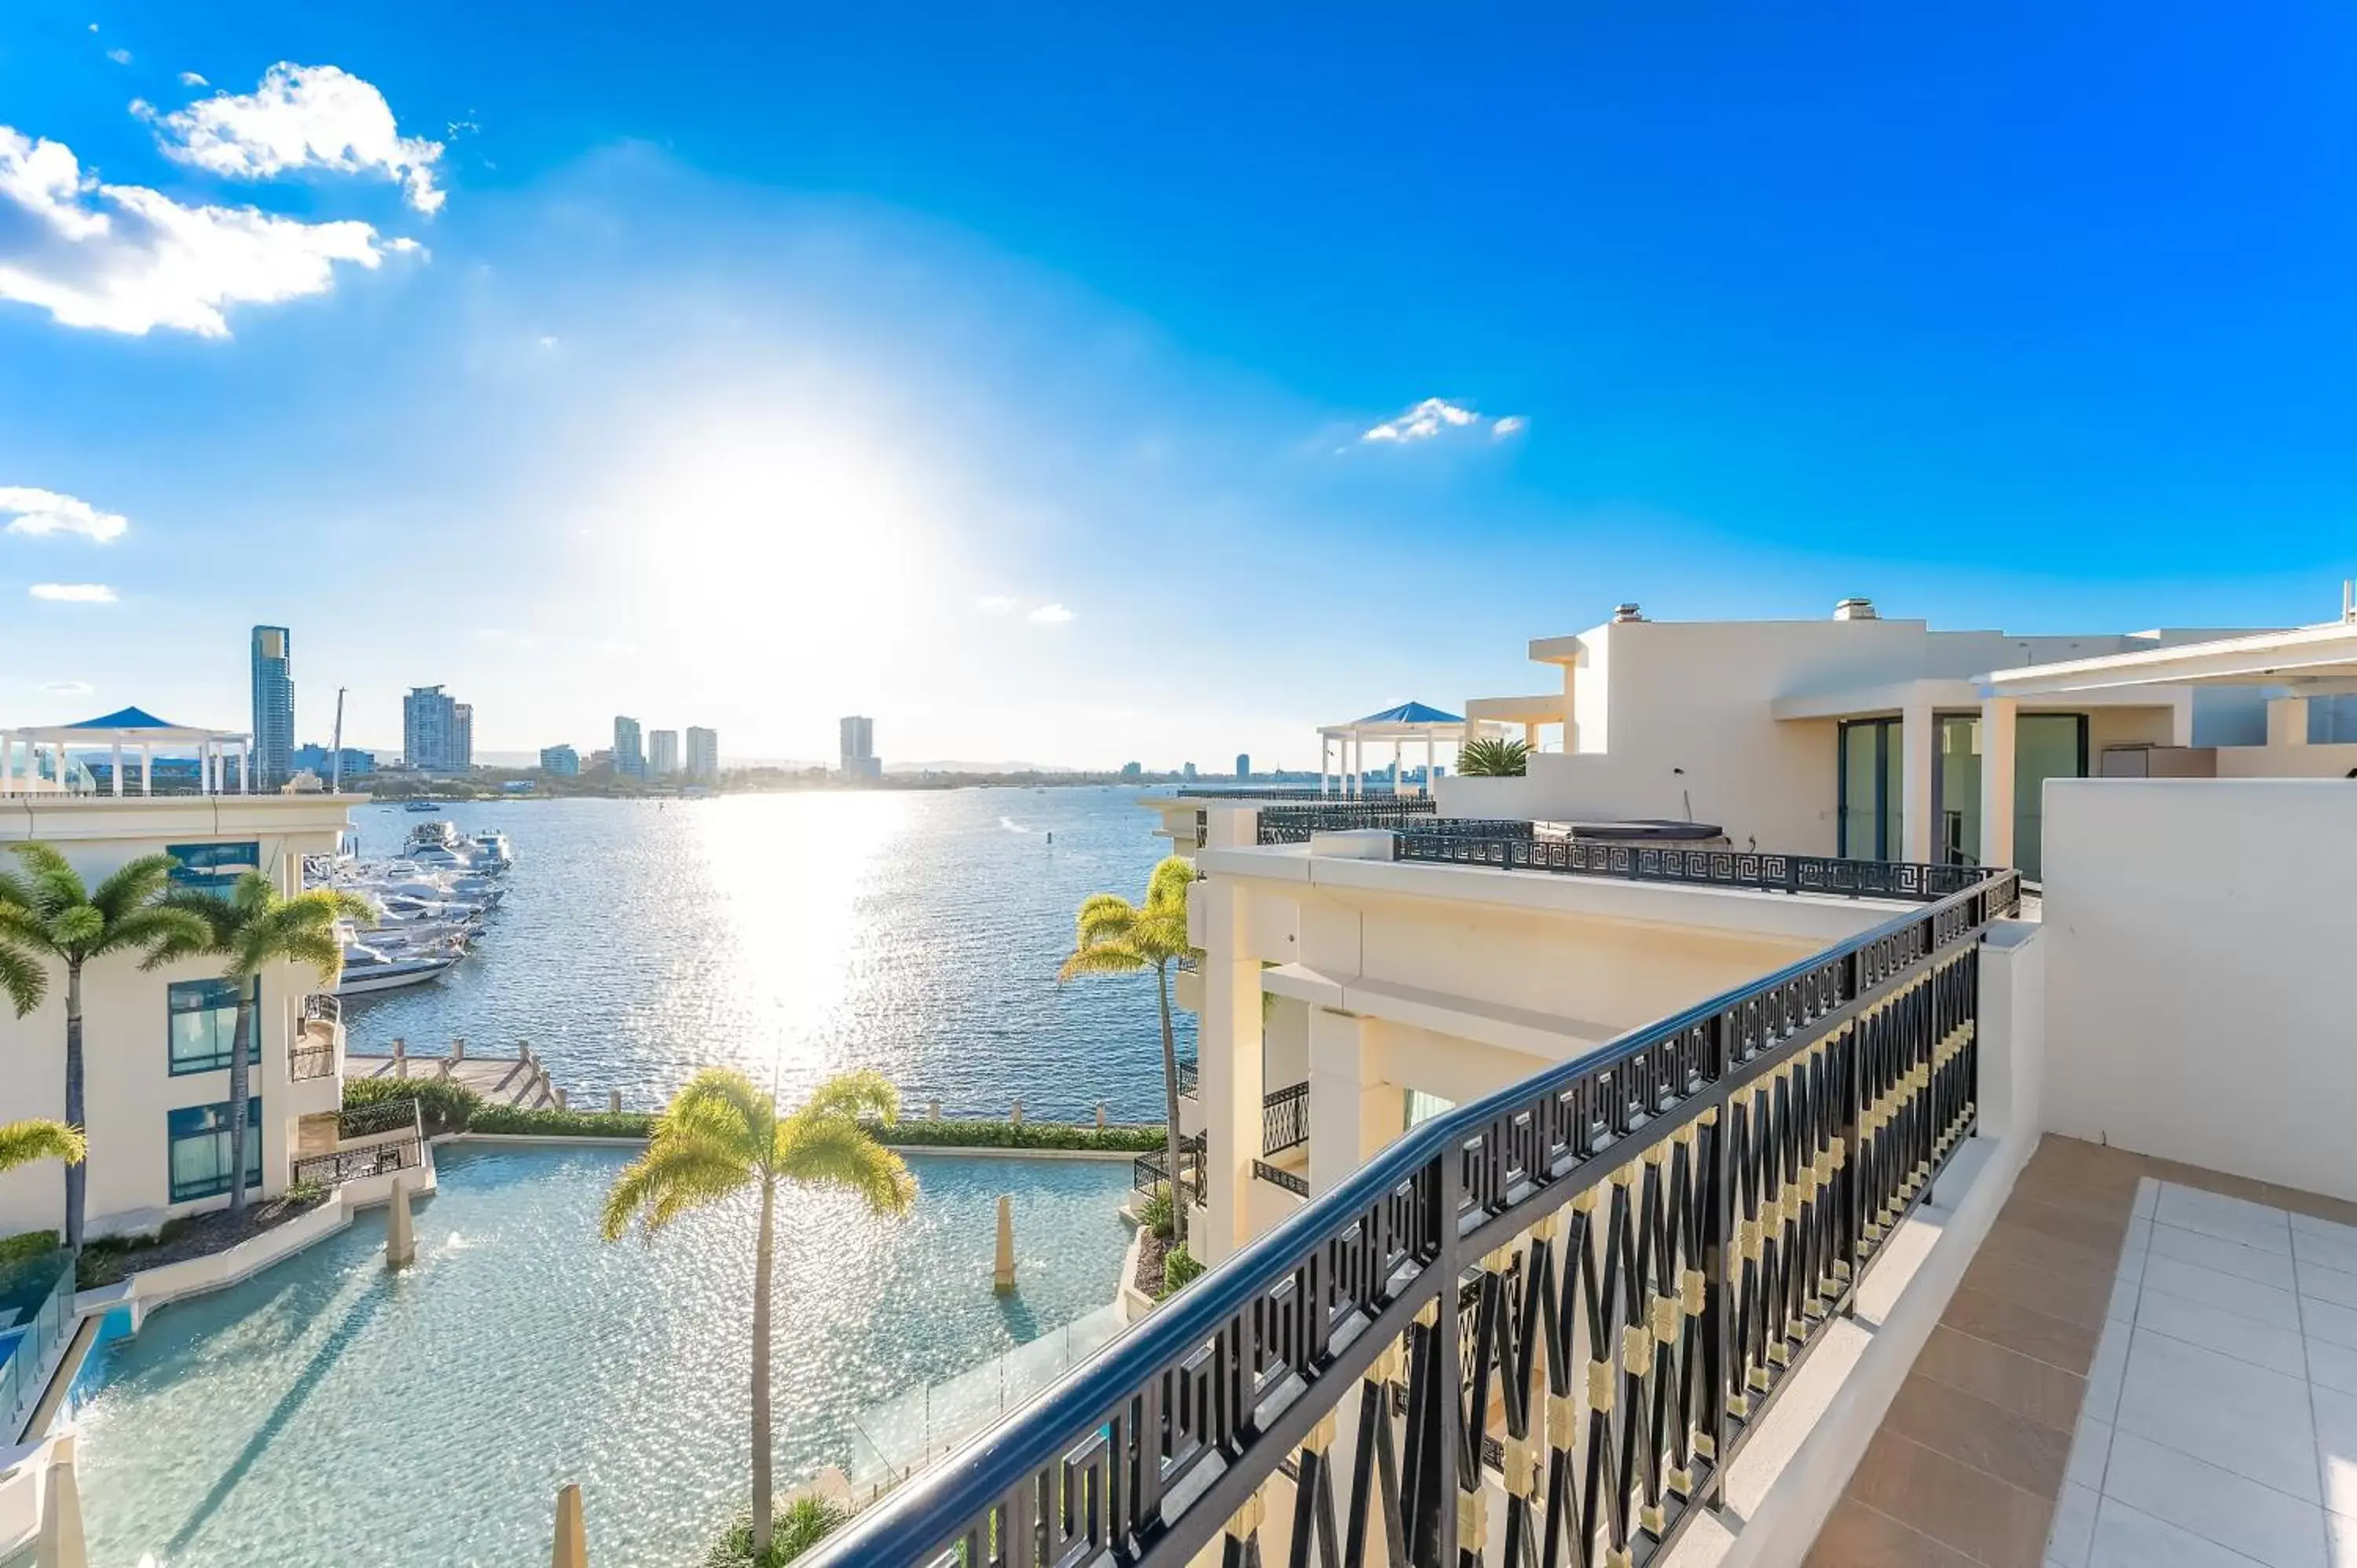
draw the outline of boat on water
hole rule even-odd
[[[340,843],[335,855],[306,857],[306,881],[314,886],[332,886],[361,896],[376,913],[376,923],[364,932],[347,926],[340,930],[345,964],[337,994],[358,996],[435,981],[465,958],[506,890],[502,878],[514,864],[512,848],[505,834],[492,828],[465,837],[448,820],[438,819],[413,825],[398,855],[367,862]],[[409,802],[411,808],[436,809],[429,802]]]
[[[404,809],[410,812],[437,812],[440,809],[438,803],[430,800],[418,799],[406,801]]]
[[[435,979],[457,963],[464,950],[437,950],[425,952],[396,951],[351,940],[344,948],[345,961],[336,991],[338,997],[350,997],[423,983]]]

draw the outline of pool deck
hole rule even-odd
[[[551,1083],[544,1064],[532,1057],[479,1057],[465,1054],[457,1058],[436,1055],[378,1056],[347,1052],[344,1075],[347,1079],[386,1078],[456,1081],[474,1090],[488,1103],[522,1109],[554,1109],[560,1104],[559,1090]],[[585,1101],[577,1110],[606,1109]]]

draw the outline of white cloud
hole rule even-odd
[[[555,335],[543,335],[537,338],[537,346],[543,349],[554,349],[559,346],[560,340]]]
[[[120,48],[106,50],[106,59],[120,66],[126,66],[132,63],[133,57],[129,50]]]
[[[178,74],[181,85],[199,88],[210,86],[208,80],[199,73],[193,71],[183,71]]]
[[[105,184],[83,175],[70,148],[0,125],[0,296],[46,309],[61,325],[141,335],[161,326],[216,338],[229,335],[223,307],[241,303],[273,303],[330,290],[338,261],[375,269],[387,252],[415,249],[410,241],[382,242],[371,225],[353,220],[309,223],[244,208],[188,207],[147,188]]]
[[[1005,615],[1013,613],[1017,607],[1017,601],[1010,596],[999,595],[989,595],[977,597],[974,602],[977,608],[987,614]]]
[[[440,209],[446,195],[434,184],[434,167],[444,151],[440,143],[399,134],[393,111],[377,87],[334,66],[307,67],[285,61],[269,68],[254,93],[240,95],[222,92],[165,115],[140,102],[133,110],[154,124],[164,153],[176,160],[227,177],[260,179],[303,168],[381,176],[402,185],[411,206],[428,214]]]
[[[1480,425],[1484,417],[1471,407],[1454,403],[1436,396],[1421,401],[1400,414],[1368,428],[1361,436],[1361,443],[1397,444],[1428,440],[1451,431]],[[1496,420],[1491,426],[1494,437],[1501,439],[1517,434],[1528,425],[1524,416],[1511,415]]]
[[[1075,618],[1075,613],[1060,603],[1050,603],[1040,606],[1030,612],[1028,618],[1031,622],[1039,624],[1060,624],[1070,622]]]
[[[44,683],[41,689],[44,693],[55,695],[74,696],[87,696],[92,694],[94,689],[90,682],[80,681],[57,681]]]
[[[33,598],[46,601],[103,604],[117,602],[117,595],[111,586],[99,584],[35,584],[27,590]]]
[[[1526,416],[1510,415],[1498,418],[1491,426],[1493,438],[1502,440],[1517,435],[1527,429],[1529,422]]]
[[[127,528],[127,519],[118,514],[102,512],[78,498],[40,489],[0,486],[0,515],[11,516],[5,532],[35,536],[60,532],[81,534],[100,543],[118,538]]]

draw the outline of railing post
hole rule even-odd
[[[1439,1469],[1437,1504],[1435,1563],[1453,1568],[1459,1563],[1459,1509],[1468,1493],[1480,1507],[1480,1459],[1476,1438],[1466,1426],[1464,1380],[1460,1337],[1458,1217],[1462,1197],[1462,1152],[1453,1144],[1443,1150],[1432,1187],[1437,1239],[1436,1255],[1426,1273],[1437,1280],[1433,1350],[1437,1359],[1438,1423],[1434,1448]]]

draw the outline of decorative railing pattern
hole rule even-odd
[[[1314,832],[1365,829],[1406,829],[1436,822],[1433,802],[1427,798],[1410,797],[1394,800],[1335,800],[1318,805],[1281,806],[1264,809],[1256,816],[1256,842],[1262,844],[1306,843]]]
[[[1369,786],[1352,792],[1340,789],[1323,790],[1315,787],[1257,786],[1230,789],[1201,785],[1182,787],[1177,793],[1178,798],[1243,803],[1264,801],[1279,802],[1325,802],[1340,803],[1361,800],[1386,802],[1423,798],[1397,794],[1387,786]]]
[[[1981,866],[1880,861],[1534,836],[1528,832],[1484,834],[1464,830],[1427,832],[1409,828],[1396,834],[1393,857],[1399,861],[1484,865],[1646,881],[1706,885],[1786,892],[1929,900],[1946,897],[1986,881],[1993,874]]]
[[[1292,1504],[1288,1563],[1359,1563],[1373,1533],[1391,1564],[1631,1564],[1652,1560],[1720,1490],[1725,1471],[1889,1236],[1975,1122],[1979,938],[1987,922],[2017,907],[2018,878],[2007,872],[1487,1098],[1414,1127],[1372,1161],[1182,1291],[1145,1323],[971,1448],[864,1516],[816,1552],[814,1568],[1177,1568],[1219,1541],[1229,1563],[1260,1561],[1271,1495]]]
[[[1204,1165],[1207,1140],[1203,1133],[1180,1141],[1180,1155],[1186,1167],[1181,1187],[1194,1203],[1206,1201],[1206,1176]],[[1149,1194],[1169,1182],[1167,1153],[1159,1149],[1137,1155],[1133,1161],[1134,1189]]]
[[[336,1051],[332,1043],[319,1044],[315,1036],[298,1036],[289,1047],[289,1077],[296,1081],[313,1080],[332,1076],[336,1069]]]
[[[1199,1093],[1200,1071],[1198,1059],[1193,1058],[1181,1058],[1176,1062],[1178,1092],[1182,1097],[1193,1097]]]
[[[1304,1082],[1265,1094],[1262,1154],[1272,1155],[1307,1142],[1308,1135],[1308,1084]]]
[[[405,1169],[418,1168],[422,1162],[422,1140],[414,1136],[404,1136],[296,1160],[292,1169],[292,1179],[298,1182],[312,1181],[329,1187]]]
[[[1309,1195],[1309,1185],[1307,1176],[1256,1158],[1252,1164],[1253,1176],[1304,1197]]]

